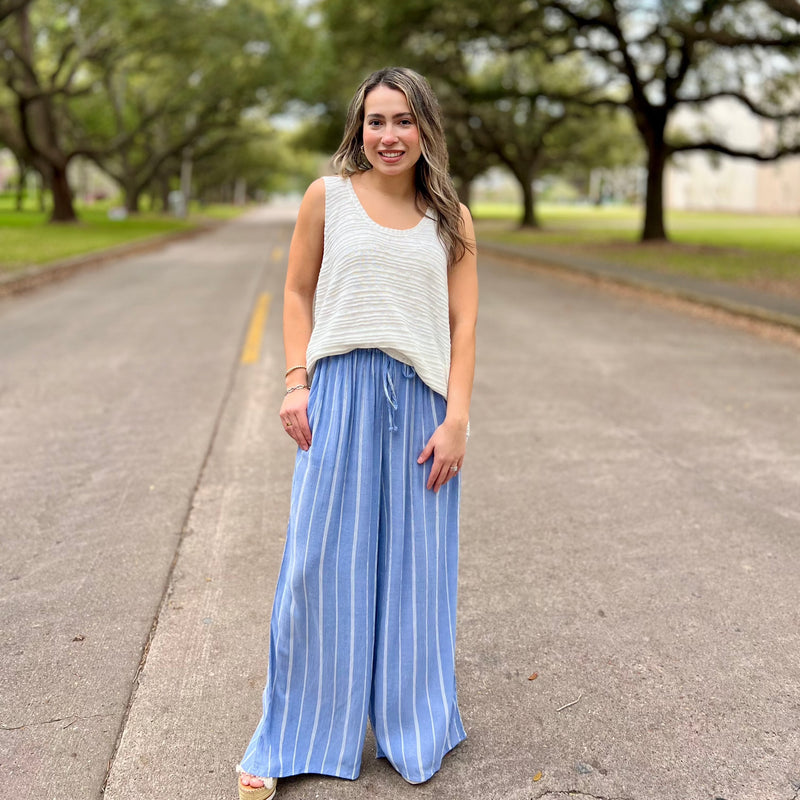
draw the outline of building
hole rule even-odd
[[[665,172],[665,206],[670,209],[687,210],[728,211],[763,214],[800,214],[800,156],[791,156],[772,162],[762,162],[699,151],[675,154]],[[701,113],[682,108],[676,113],[671,133],[681,132],[690,140],[705,133],[733,148],[768,151],[776,135],[776,123],[756,116],[735,100],[724,98],[706,104]]]

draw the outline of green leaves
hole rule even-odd
[[[306,25],[292,0],[103,0],[31,0],[24,9],[12,8],[14,0],[2,0],[0,7],[0,46],[10,56],[0,61],[0,76],[17,97],[39,106],[23,109],[21,116],[5,108],[0,114],[0,135],[18,151],[26,149],[42,171],[56,161],[65,165],[78,153],[91,158],[118,181],[127,193],[136,193],[163,174],[177,169],[175,161],[186,147],[203,152],[233,138],[251,108],[277,111],[295,95],[294,76],[301,58]],[[8,95],[9,106],[20,105]]]

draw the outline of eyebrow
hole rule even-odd
[[[413,117],[413,113],[410,111],[406,112],[401,112],[393,115],[393,119],[405,117]],[[367,115],[367,118],[384,118],[385,115],[378,113],[371,113]]]

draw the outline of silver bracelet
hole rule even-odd
[[[285,394],[287,395],[297,390],[302,389],[310,389],[311,387],[307,384],[299,384],[289,388],[287,388]]]
[[[301,369],[305,370],[307,369],[305,365],[297,365],[290,368],[285,372],[285,376],[283,377],[286,377],[292,372],[296,370]]]

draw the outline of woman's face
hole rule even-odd
[[[364,119],[363,130],[364,152],[368,160],[377,171],[388,175],[399,174],[413,168],[421,155],[418,126],[405,96],[401,91],[380,85],[369,92],[364,101]]]

